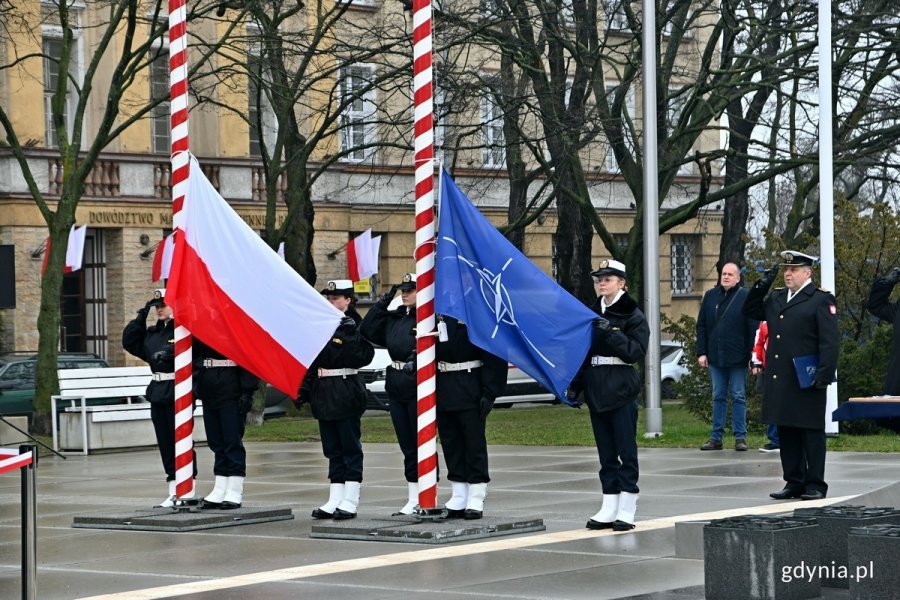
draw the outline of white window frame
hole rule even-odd
[[[363,6],[369,8],[374,6],[375,4],[374,0],[334,0],[339,4],[350,4],[353,6]]]
[[[636,117],[636,96],[634,87],[630,87],[626,93],[625,104],[625,109],[633,121]],[[616,173],[620,172],[619,166],[610,144],[607,142],[606,165],[607,172]],[[607,95],[607,102],[611,104],[613,95],[615,94],[615,90],[621,85],[621,82],[615,81],[605,81],[605,88]],[[623,130],[627,138],[630,134],[624,119],[623,120]]]
[[[83,83],[84,77],[83,48],[83,41],[81,27],[81,11],[83,4],[73,2],[69,7],[74,13],[72,17],[73,45],[70,60],[68,76],[72,76],[80,87]],[[46,89],[46,72],[44,78],[44,104],[45,146],[49,148],[57,149],[59,145],[52,122],[52,111],[51,104],[54,92]],[[65,106],[66,127],[70,140],[74,131],[74,117],[78,101],[77,96],[70,81],[67,91]],[[41,25],[41,51],[44,56],[44,44],[46,40],[63,40],[63,28],[55,25]],[[42,61],[42,72],[46,67],[49,61],[45,56]],[[86,110],[82,125],[86,126],[89,115]],[[42,6],[55,7],[56,3],[50,3],[42,1]]]
[[[694,293],[694,256],[697,245],[697,236],[689,234],[672,234],[670,240],[671,282],[672,296],[686,296]]]
[[[257,118],[261,120],[263,136],[261,140],[254,140],[256,126],[250,117],[250,113],[254,108],[254,96],[251,84],[251,79],[248,73],[247,85],[248,113],[248,153],[250,157],[258,158],[262,156],[261,148],[263,144],[268,148],[274,147],[278,132],[278,125],[274,110],[266,94],[261,92],[261,105],[257,111]],[[258,43],[249,43],[247,50],[247,65],[250,66],[252,57],[260,58],[260,47]],[[259,28],[254,25],[247,25],[247,35],[260,34]],[[260,145],[259,151],[254,154],[253,149],[254,141]]]
[[[682,113],[687,102],[687,96],[684,94],[677,96],[677,103],[672,101],[673,93],[678,91],[680,88],[669,88],[668,102],[666,106],[666,121],[670,132]],[[692,175],[692,162],[679,165],[678,171],[678,175]]]
[[[624,9],[624,3],[630,0],[603,0],[602,8],[603,12],[606,17],[608,31],[626,32],[630,31],[627,15]]]
[[[368,146],[375,142],[375,128],[371,118],[376,115],[376,91],[374,87],[364,93],[362,97],[355,100],[349,104],[342,110],[340,118],[340,150],[342,154],[341,161],[345,162],[358,163],[371,159],[374,155],[374,148],[358,148],[347,154],[343,153],[357,146]],[[341,68],[339,85],[341,104],[348,95],[353,93],[352,89],[355,79],[352,73],[348,74],[346,70],[365,70],[370,81],[374,80],[375,74],[375,66],[367,63],[355,63]],[[347,89],[348,80],[351,85],[351,89]],[[355,107],[358,102],[362,104]]]
[[[505,135],[503,131],[503,114],[502,107],[497,103],[492,91],[486,88],[480,102],[480,121],[482,166],[486,168],[502,168],[506,166],[505,143]]]

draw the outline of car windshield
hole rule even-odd
[[[674,361],[678,352],[682,348],[679,346],[662,345],[661,347],[660,358],[661,362],[670,362]]]

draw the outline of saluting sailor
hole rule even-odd
[[[137,311],[137,317],[127,324],[122,333],[122,345],[126,351],[148,363],[152,372],[152,377],[144,396],[150,404],[150,413],[168,486],[168,497],[157,506],[167,508],[173,508],[176,494],[174,383],[174,329],[173,310],[165,302],[165,289],[156,289],[153,298]],[[155,310],[156,323],[147,328],[147,320],[151,310]],[[195,479],[197,474],[197,464],[195,451],[193,465]]]
[[[826,445],[825,430],[826,389],[836,378],[840,338],[835,298],[832,293],[816,287],[812,281],[812,267],[817,258],[798,251],[783,251],[781,263],[766,271],[749,292],[743,311],[746,316],[767,322],[768,341],[764,371],[762,421],[777,424],[785,488],[769,495],[775,499],[799,498],[809,500],[825,498],[828,487],[824,478]],[[786,287],[776,288],[771,294],[767,294],[776,277],[779,266],[784,268],[783,276]],[[806,374],[804,364],[815,366],[814,376],[801,384],[799,370]]]
[[[360,335],[359,326],[362,319],[353,306],[355,296],[351,280],[332,280],[321,292],[330,303],[345,314],[332,338],[309,367],[301,385],[299,399],[310,403],[312,412],[318,423],[323,454],[329,460],[328,477],[330,484],[328,502],[312,511],[312,518],[341,520],[356,518],[363,472],[363,457],[360,422],[366,406],[366,390],[362,377],[356,370],[371,363],[374,353],[373,346]]]

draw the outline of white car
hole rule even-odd
[[[682,377],[688,373],[688,368],[686,364],[688,359],[686,355],[682,344],[675,341],[662,341],[660,352],[661,395],[662,399],[671,399],[675,398],[674,383],[680,381]]]

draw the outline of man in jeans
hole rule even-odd
[[[727,411],[727,396],[730,391],[732,399],[732,428],[735,439],[735,451],[746,451],[746,386],[748,365],[758,322],[744,316],[742,310],[748,291],[739,285],[741,280],[739,267],[733,263],[727,263],[721,268],[720,283],[704,295],[696,324],[698,365],[709,369],[713,393],[712,431],[709,440],[701,446],[700,450],[721,450]]]

